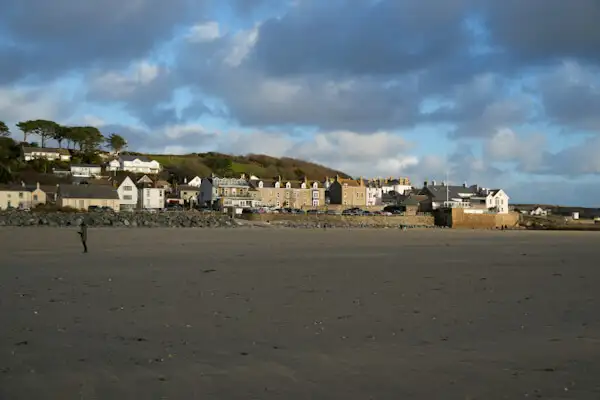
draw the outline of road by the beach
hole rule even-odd
[[[89,229],[90,254],[82,254],[76,230],[44,228],[1,228],[0,233],[0,399],[432,399],[600,399],[600,235],[595,233],[454,231],[239,229]]]

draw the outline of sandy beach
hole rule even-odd
[[[600,234],[577,232],[520,232],[421,230],[408,231],[392,230],[190,229],[89,229],[90,254],[82,254],[76,230],[45,228],[0,228],[0,399],[334,399],[600,399]]]

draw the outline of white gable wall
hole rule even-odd
[[[137,188],[135,184],[131,178],[127,177],[121,184],[118,188],[117,191],[119,195],[120,205],[121,210],[127,210],[136,209],[138,202],[138,192]]]

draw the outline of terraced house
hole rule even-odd
[[[198,196],[198,204],[204,206],[209,206],[215,208],[231,207],[244,208],[252,208],[258,206],[260,199],[260,193],[249,185],[249,181],[244,174],[239,178],[221,178],[214,175],[210,177],[202,179]]]
[[[4,210],[13,208],[22,209],[27,209],[32,208],[40,204],[46,204],[46,194],[40,187],[39,182],[36,186],[16,185],[4,185],[0,186],[0,210]]]
[[[279,207],[303,209],[319,207],[325,205],[325,187],[321,182],[315,181],[309,181],[306,177],[302,180],[282,180],[280,176],[273,179],[256,179],[250,181],[250,185],[256,189],[260,194],[261,204],[268,207]]]
[[[329,186],[329,198],[331,204],[358,207],[363,207],[367,205],[367,186],[365,181],[362,177],[358,179],[347,179],[337,176]]]

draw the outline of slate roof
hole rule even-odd
[[[71,168],[76,167],[96,168],[101,168],[101,165],[93,164],[71,164]]]
[[[449,200],[464,198],[459,194],[468,194],[472,196],[477,195],[478,191],[476,186],[465,187],[463,186],[429,185],[422,189],[421,194],[427,194],[428,191],[432,196],[432,200],[436,202],[441,202],[446,201],[446,198],[451,199]]]
[[[48,148],[30,147],[24,146],[23,148],[23,152],[26,153],[40,152],[49,153],[58,153],[64,155],[70,155],[70,152],[66,149],[52,148]]]
[[[137,159],[143,162],[149,162],[153,161],[149,158],[145,156],[127,155],[120,155],[119,158],[120,160],[125,161],[133,161],[136,159]]]
[[[112,186],[98,185],[89,185],[84,184],[80,185],[60,185],[59,190],[60,197],[66,198],[89,199],[119,199],[117,191]]]

